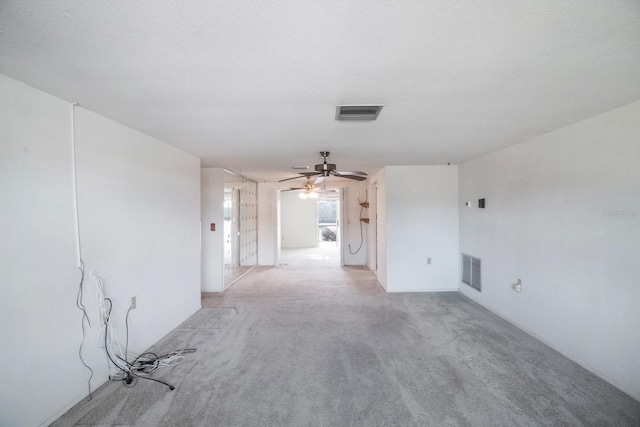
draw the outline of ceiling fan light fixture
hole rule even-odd
[[[306,191],[299,193],[299,198],[305,200],[309,198],[314,199],[318,198],[319,195],[318,192],[314,191]]]
[[[343,121],[355,121],[376,120],[383,106],[384,105],[338,105],[336,108],[336,120]]]

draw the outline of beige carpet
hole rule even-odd
[[[385,294],[369,270],[292,260],[277,268],[257,267],[223,294],[204,294],[202,309],[152,348],[155,352],[168,352],[177,348],[196,347],[197,351],[176,367],[165,369],[157,376],[176,385],[174,392],[157,383],[139,381],[133,389],[125,388],[119,383],[109,383],[95,392],[92,402],[82,401],[53,425],[220,426],[472,426],[640,425],[640,403],[634,400],[456,292],[432,294]]]

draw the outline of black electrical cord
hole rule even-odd
[[[361,209],[359,217],[360,217],[360,226],[361,242],[358,248],[355,252],[352,252],[350,243],[348,246],[349,250],[349,251],[352,255],[355,254],[357,254],[359,252],[363,245],[363,223],[361,219],[362,219],[362,214],[364,207],[365,206],[361,206]]]
[[[86,309],[83,303],[83,286],[85,270],[84,269],[84,263],[81,259],[79,268],[81,273],[81,277],[78,289],[76,301],[76,305],[78,309],[82,311],[83,315],[81,320],[82,334],[82,340],[79,347],[78,354],[82,364],[90,371],[90,376],[88,382],[89,400],[93,399],[92,398],[91,381],[94,374],[92,369],[85,361],[82,355],[83,346],[86,335],[85,325],[85,321],[91,326],[89,318],[87,314]]]
[[[128,353],[129,333],[128,320],[129,314],[132,308],[131,306],[130,306],[125,317],[126,334],[125,357],[125,363],[128,363],[126,359],[128,359]],[[133,388],[137,383],[137,378],[129,375],[121,380],[123,385],[128,388]]]
[[[123,359],[128,369],[125,369],[116,363],[109,352],[107,335],[108,337],[108,330],[111,312],[112,310],[112,302],[108,297],[104,300],[109,302],[109,307],[105,323],[105,350],[108,357],[112,364],[122,371],[124,377],[122,381],[126,386],[133,383],[133,378],[140,378],[160,383],[166,385],[171,390],[175,390],[174,386],[161,380],[138,375],[130,368],[134,365]],[[153,354],[157,360],[157,355],[150,353],[144,353],[147,354]],[[134,360],[135,363],[142,355]]]
[[[129,334],[128,319],[130,311],[132,310],[132,307],[130,306],[125,317],[126,335],[125,355],[125,359],[128,359],[128,352]]]
[[[174,390],[175,388],[174,386],[164,381],[136,374],[135,370],[140,368],[136,368],[136,362],[142,357],[146,355],[152,355],[153,358],[151,363],[152,367],[149,371],[143,370],[147,375],[153,372],[158,368],[159,364],[159,359],[156,354],[151,352],[147,352],[142,354],[135,359],[129,366],[135,368],[135,369],[130,370],[130,374],[137,378],[140,378],[157,382],[168,386],[170,390]]]
[[[125,376],[129,373],[126,370],[116,363],[112,357],[109,351],[108,344],[108,335],[109,335],[108,331],[110,319],[112,308],[112,301],[108,298],[104,298],[104,300],[109,302],[109,307],[105,321],[105,329],[104,338],[105,350],[108,357],[114,366],[121,370]]]

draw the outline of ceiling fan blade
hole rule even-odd
[[[367,179],[367,173],[360,171],[341,171],[337,170],[336,165],[332,163],[331,164],[327,163],[327,158],[329,155],[329,151],[323,151],[319,153],[323,158],[323,163],[315,165],[315,172],[299,172],[299,175],[307,177],[307,183],[305,184],[305,188],[312,188],[317,184],[323,183],[326,177],[330,175],[359,181],[363,181]],[[317,176],[315,182],[311,185],[311,177]],[[289,178],[278,181],[281,182],[297,178]]]
[[[277,182],[282,182],[295,179],[302,178],[300,177],[291,177],[293,178],[282,179],[284,180],[280,180]]]
[[[368,178],[364,176],[354,175],[349,175],[335,174],[335,176],[337,176],[341,178],[345,178],[359,181],[363,181],[367,179]]]
[[[282,182],[286,181],[300,178],[305,177],[309,178],[309,177],[318,175],[320,173],[318,172],[301,172],[298,174],[302,176],[298,176],[281,180],[277,181],[280,182]]]
[[[367,176],[367,173],[359,171],[332,171],[331,173],[335,174],[336,176],[347,175],[354,175]]]

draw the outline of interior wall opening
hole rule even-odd
[[[321,264],[339,267],[343,264],[342,257],[342,215],[343,206],[342,199],[343,193],[339,188],[331,189],[325,188],[309,198],[303,191],[290,191],[284,190],[280,192],[280,208],[278,212],[279,240],[280,245],[278,257],[280,264]]]

